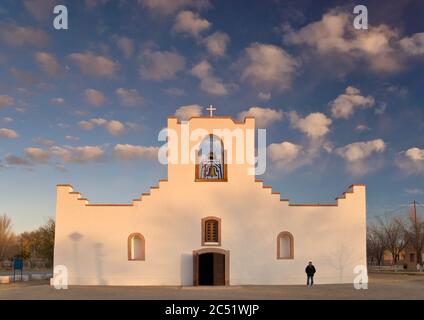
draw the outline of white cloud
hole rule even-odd
[[[15,103],[15,99],[7,95],[0,95],[0,109],[3,108],[13,106]]]
[[[116,136],[121,134],[125,132],[125,127],[123,123],[117,120],[108,120],[101,118],[94,118],[87,121],[84,120],[79,122],[78,124],[82,129],[87,130],[91,130],[96,126],[101,126],[105,128],[110,134]]]
[[[107,2],[111,0],[85,0],[85,5],[88,10],[91,10],[95,8],[100,5],[107,3]]]
[[[321,163],[317,161],[324,151],[327,153],[332,153],[333,149],[332,143],[320,137],[320,138],[309,139],[306,145],[303,146],[286,141],[272,144],[267,147],[267,153],[268,157],[278,170],[285,172],[290,172],[302,167],[309,165],[313,165],[316,170]]]
[[[10,69],[10,73],[15,77],[19,84],[22,90],[26,90],[27,87],[29,87],[37,85],[41,85],[41,81],[40,81],[39,77],[29,72],[27,72],[13,67],[11,68]]]
[[[83,120],[78,123],[78,124],[82,129],[87,130],[92,130],[94,128],[94,124],[90,121],[87,121]]]
[[[201,18],[199,14],[194,12],[185,10],[186,11],[182,11],[176,16],[175,23],[172,30],[178,33],[185,33],[197,38],[200,36],[200,33],[210,28],[211,25],[210,22],[205,19]]]
[[[111,120],[106,123],[106,129],[110,134],[115,136],[118,135],[122,134],[125,130],[125,127],[122,122],[115,120]]]
[[[347,12],[336,9],[324,14],[321,20],[312,23],[296,31],[289,29],[286,31],[283,39],[286,44],[305,45],[316,50],[321,54],[328,54],[333,53],[342,54],[356,61],[360,59],[365,59],[370,69],[380,72],[391,72],[398,71],[402,66],[402,60],[396,48],[396,42],[399,36],[397,32],[386,25],[372,26],[365,32],[359,32],[354,28],[352,23],[353,15]]]
[[[64,137],[66,138],[65,139],[69,141],[79,141],[79,138],[75,136],[68,135]]]
[[[258,97],[259,99],[263,101],[267,101],[271,99],[272,96],[271,93],[267,92],[259,92]]]
[[[369,131],[370,129],[369,127],[363,124],[360,124],[356,126],[355,130],[359,132]]]
[[[17,165],[30,166],[31,164],[28,160],[24,159],[24,158],[13,155],[7,155],[5,158],[7,164],[10,165]]]
[[[2,122],[6,123],[10,123],[14,121],[14,119],[10,117],[4,117],[3,119],[2,117]]]
[[[276,110],[269,108],[264,108],[255,106],[250,108],[247,111],[243,111],[239,113],[239,119],[243,119],[247,116],[251,116],[255,117],[256,126],[260,128],[265,128],[269,126],[275,122],[278,121],[282,120],[283,116],[283,112],[280,110]]]
[[[244,54],[238,62],[239,68],[241,68],[241,80],[248,83],[262,91],[270,92],[273,90],[282,91],[291,88],[293,75],[298,65],[294,58],[289,55],[286,51],[279,47],[267,44],[254,43],[244,50]]]
[[[424,195],[424,190],[422,189],[417,188],[414,188],[410,189],[406,189],[405,192],[410,195]]]
[[[156,160],[159,148],[157,147],[151,147],[139,146],[128,144],[117,144],[114,148],[114,155],[118,158],[122,160],[135,160],[139,159]]]
[[[86,52],[84,53],[74,53],[68,56],[75,63],[76,63],[79,68],[81,73],[89,75],[100,76],[113,76],[117,71],[119,67],[119,64],[108,58],[100,55],[96,55],[91,52]]]
[[[34,143],[35,142],[38,144],[45,146],[52,146],[54,145],[54,141],[53,140],[37,137],[39,138],[34,139]]]
[[[50,17],[53,11],[54,6],[58,4],[58,0],[28,0],[24,1],[24,6],[37,21],[41,21],[45,20],[49,17]]]
[[[11,46],[15,46],[15,47],[27,45],[43,46],[46,45],[49,39],[47,35],[44,31],[30,27],[26,27],[13,25],[7,25],[1,27],[0,34],[0,38],[6,43]]]
[[[128,129],[134,130],[138,131],[143,129],[143,125],[139,124],[141,123],[130,122],[126,122],[125,124]]]
[[[55,57],[52,55],[48,53],[44,52],[38,52],[35,54],[35,58],[41,69],[47,74],[51,76],[57,75],[60,71],[60,66]]]
[[[186,7],[193,7],[197,9],[200,9],[208,7],[210,5],[208,0],[149,0],[138,0],[139,4],[155,13],[165,15],[173,14],[180,9]]]
[[[272,162],[277,162],[280,166],[285,166],[294,160],[300,155],[300,151],[302,150],[302,146],[286,141],[279,143],[274,143],[270,144],[267,148],[267,153]]]
[[[214,56],[217,57],[221,57],[225,55],[227,46],[230,41],[230,37],[225,33],[218,31],[207,37],[203,40],[209,53]]]
[[[400,45],[404,51],[408,54],[413,55],[420,55],[424,54],[424,32],[420,33],[413,34],[411,37],[406,37],[400,40]]]
[[[61,97],[55,97],[57,98],[53,98],[52,97],[51,102],[58,105],[62,105],[65,104],[65,99]]]
[[[201,106],[197,104],[192,104],[194,105],[188,105],[179,107],[176,111],[175,114],[175,116],[181,120],[187,120],[191,118],[192,117],[196,117],[201,116],[202,112],[202,108]]]
[[[139,72],[142,79],[153,80],[159,81],[172,78],[180,71],[184,69],[185,65],[185,58],[177,53],[169,51],[153,51],[147,50],[142,53],[142,57],[141,57],[143,61]]]
[[[106,99],[103,93],[97,90],[93,89],[86,89],[84,93],[86,101],[94,106],[100,106],[104,104],[106,100]]]
[[[137,90],[133,89],[118,88],[117,90],[116,88],[116,93],[119,97],[121,101],[121,103],[127,106],[135,106],[140,105],[143,103],[143,99],[141,95],[139,94]]]
[[[46,163],[49,161],[50,157],[50,153],[40,148],[32,147],[30,147],[25,149],[25,153],[32,161],[40,163]]]
[[[316,112],[310,114],[302,119],[295,111],[289,113],[291,125],[293,127],[308,135],[311,138],[315,139],[320,138],[326,135],[330,130],[330,125],[332,124],[332,120],[322,113]]]
[[[375,169],[375,164],[364,161],[372,155],[382,153],[386,148],[385,142],[381,139],[374,139],[376,140],[358,142],[352,143],[340,148],[335,149],[336,154],[345,159],[346,161],[348,171],[355,175],[361,176]]]
[[[63,162],[68,163],[85,163],[94,161],[98,161],[102,160],[104,156],[104,152],[102,148],[98,146],[82,146],[78,147],[62,146],[55,146],[50,149],[50,153],[60,158]]]
[[[396,159],[396,162],[400,169],[401,169],[408,173],[424,173],[424,150],[417,147],[412,147],[405,151],[399,153]]]
[[[375,108],[375,114],[379,115],[384,114],[387,108],[387,104],[386,102],[383,102],[379,103],[379,104],[377,108]]]
[[[408,88],[407,88],[403,86],[390,84],[385,86],[385,89],[388,93],[396,95],[400,97],[404,97],[408,95]]]
[[[14,130],[6,128],[0,128],[0,136],[3,137],[11,139],[15,139],[19,137],[18,133]]]
[[[340,148],[336,149],[336,154],[337,154],[345,159],[349,162],[353,162],[362,160],[368,157],[374,153],[381,153],[385,150],[386,146],[382,139],[376,139],[370,141],[358,142],[352,143]]]
[[[118,38],[117,37],[116,43],[118,47],[122,52],[125,58],[129,58],[133,55],[134,51],[134,42],[130,38],[123,36]]]
[[[192,75],[200,79],[200,88],[205,92],[212,95],[220,96],[227,95],[231,86],[228,84],[224,84],[222,80],[214,75],[213,68],[207,60],[203,60],[192,68],[190,72]]]
[[[191,72],[191,74],[201,79],[206,77],[212,73],[212,67],[208,61],[207,60],[203,60],[192,68],[190,72]]]
[[[415,147],[407,150],[405,153],[406,156],[413,161],[424,161],[424,149],[420,149],[416,147]]]
[[[183,90],[179,88],[175,88],[171,87],[172,88],[168,88],[164,90],[164,92],[172,96],[181,96],[185,94]]]
[[[330,107],[333,118],[342,118],[347,119],[354,114],[356,108],[367,108],[372,107],[375,103],[375,99],[371,96],[362,96],[357,88],[350,86],[346,88],[345,93],[338,96],[335,100],[330,103]]]

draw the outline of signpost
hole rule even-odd
[[[21,277],[21,281],[23,281],[23,259],[21,258],[14,258],[13,263],[13,280],[15,283],[15,276],[16,270],[20,270]]]

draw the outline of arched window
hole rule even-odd
[[[220,246],[221,244],[221,219],[216,217],[207,217],[202,219],[202,245],[207,246],[207,245]]]
[[[221,139],[214,135],[210,134],[211,135],[206,136],[199,146],[196,169],[196,181],[226,181],[226,167],[224,159],[224,148]]]
[[[143,235],[139,233],[132,233],[128,238],[128,260],[133,261],[141,260],[145,260],[145,240]]]
[[[285,231],[280,233],[277,237],[277,259],[294,259],[294,239],[292,234],[288,232]]]

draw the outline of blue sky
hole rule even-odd
[[[0,6],[0,212],[10,215],[17,232],[36,228],[50,216],[54,216],[56,183],[70,183],[93,202],[127,203],[166,175],[166,168],[154,161],[158,133],[166,124],[166,116],[177,114],[182,118],[204,112],[208,103],[217,106],[217,115],[230,115],[235,118],[254,114],[260,126],[267,129],[268,161],[266,174],[260,177],[292,202],[331,202],[352,183],[367,183],[368,216],[382,215],[385,210],[416,200],[424,202],[424,99],[422,94],[424,65],[424,21],[421,17],[424,7],[423,1],[351,1],[230,1],[154,0],[124,1],[92,0],[82,1],[30,0],[26,1],[4,0]],[[54,30],[52,9],[57,4],[65,4],[68,8],[69,30]],[[369,15],[369,30],[353,29],[353,7],[357,4],[367,5]]]

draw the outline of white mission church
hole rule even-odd
[[[168,145],[174,144],[181,151],[182,126],[188,124],[190,133],[197,129],[203,129],[205,135],[200,138],[201,143],[194,141],[189,143],[190,148],[198,146],[195,163],[168,163],[168,178],[163,180],[129,204],[95,204],[84,198],[68,184],[57,185],[56,226],[54,257],[54,266],[67,266],[69,285],[233,285],[277,285],[306,283],[305,265],[312,260],[317,270],[315,283],[353,283],[355,276],[353,272],[356,265],[366,265],[366,193],[364,185],[353,185],[331,204],[294,204],[248,173],[250,164],[227,161],[229,155],[235,153],[235,146],[228,146],[223,138],[213,133],[217,129],[226,129],[245,133],[254,146],[255,137],[246,133],[255,129],[255,119],[249,116],[242,122],[235,121],[229,117],[208,117],[193,117],[186,123],[181,123],[176,117],[168,117],[168,129],[174,130],[178,134],[168,137]],[[254,156],[255,151],[246,147],[246,156]],[[181,153],[176,156],[180,158],[188,156]]]

